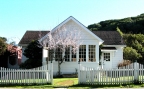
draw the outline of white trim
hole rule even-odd
[[[70,50],[69,58],[70,58],[69,62],[73,61],[72,60],[72,50],[71,52],[72,48],[70,45],[70,49],[69,52]]]
[[[96,62],[99,63],[99,46],[100,45],[96,44],[96,50],[95,48],[96,54]]]
[[[88,46],[90,45],[86,44],[86,62],[90,61],[89,60],[89,47]]]
[[[126,47],[126,45],[103,45],[103,47]]]
[[[79,59],[79,48],[76,53],[76,60],[78,63]]]

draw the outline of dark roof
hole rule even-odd
[[[103,47],[100,49],[105,50],[116,50],[116,48],[114,47]]]
[[[20,41],[19,44],[28,44],[33,40],[38,40],[42,37],[46,35],[49,31],[26,31],[26,32]]]
[[[102,44],[107,45],[125,45],[125,44],[122,38],[118,32],[116,31],[91,31],[105,42]],[[19,44],[28,44],[33,40],[38,40],[42,37],[46,35],[49,31],[26,31],[26,32],[20,41]]]
[[[106,45],[125,45],[125,44],[120,34],[116,31],[92,31],[94,34],[101,38],[104,42],[103,44]]]

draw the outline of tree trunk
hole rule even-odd
[[[65,49],[63,49],[62,52],[62,58],[63,59],[59,58],[58,63],[58,76],[62,75],[61,74],[61,65],[65,59]]]
[[[61,74],[60,65],[60,60],[58,60],[58,76],[62,75]]]

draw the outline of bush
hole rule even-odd
[[[24,51],[24,53],[23,54],[28,58],[25,62],[20,65],[20,68],[27,69],[33,68],[37,67],[42,66],[42,47],[39,42],[40,41],[34,40],[36,41],[33,41],[28,45]]]
[[[34,60],[36,59],[27,59],[24,63],[20,64],[20,68],[25,69],[29,69],[38,67],[42,66],[42,60],[40,59]]]

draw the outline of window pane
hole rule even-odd
[[[89,62],[95,62],[96,61],[95,54],[95,47],[96,49],[95,45],[89,45]]]
[[[82,61],[86,61],[86,45],[80,45],[79,50],[79,60]]]
[[[55,61],[56,61],[60,60],[61,62],[62,58],[62,50],[59,48],[58,47],[55,51]]]
[[[109,61],[110,61],[110,53],[104,53],[104,60]]]
[[[68,47],[67,49],[66,47],[65,54],[65,61],[70,61],[70,47]]]
[[[50,62],[53,58],[53,56],[54,50],[47,50],[49,51],[48,54],[48,59]]]

